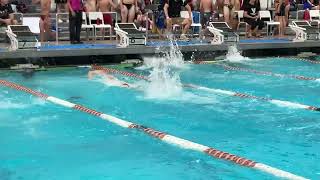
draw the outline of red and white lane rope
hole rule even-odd
[[[139,79],[144,79],[142,80],[151,81],[148,78],[148,77],[141,75],[139,75],[137,74],[124,71],[116,70],[118,69],[109,68],[101,66],[96,65],[92,65],[91,68],[95,70],[100,70],[105,71],[109,73],[111,73],[120,74],[125,76],[132,77]]]
[[[242,98],[259,100],[266,101],[279,106],[295,108],[299,109],[303,109],[315,111],[320,111],[320,107],[311,106],[293,102],[281,100],[274,99],[265,97],[261,97],[248,94],[244,93],[235,92],[226,90],[217,89],[200,86],[192,84],[183,84],[184,87],[192,88],[202,90],[209,92],[225,95],[230,96],[234,96]],[[145,79],[143,80],[149,81],[147,77],[145,76],[138,75],[133,73],[126,72],[110,68],[95,65],[91,68],[98,70],[102,70],[113,73],[121,74],[127,76],[136,78],[141,79]]]
[[[196,151],[201,152],[213,157],[226,160],[234,163],[239,165],[251,168],[256,169],[275,176],[295,180],[305,180],[306,178],[267,165],[262,163],[260,163],[238,156],[225,152],[200,144],[184,139],[167,134],[148,127],[133,123],[110,115],[91,109],[81,105],[76,104],[51,96],[46,95],[15,83],[4,80],[0,80],[0,85],[4,86],[21,91],[23,91],[51,102],[58,105],[84,112],[91,115],[96,116],[102,119],[115,124],[124,128],[135,129],[143,132],[148,135],[159,139],[167,143],[179,146],[179,147]]]
[[[300,75],[290,75],[275,73],[270,72],[266,71],[258,71],[253,69],[237,67],[233,66],[229,66],[229,65],[222,64],[221,66],[225,68],[227,70],[240,71],[254,73],[260,75],[265,75],[277,77],[284,78],[292,78],[300,80],[310,81],[314,81],[319,79],[318,78],[302,76]]]

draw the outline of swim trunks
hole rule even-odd
[[[126,6],[128,10],[132,8],[131,7],[134,5],[132,4],[126,4],[124,3],[122,4]]]
[[[205,13],[201,13],[201,25],[203,26],[207,26],[208,24],[211,20],[212,15],[211,12],[203,12]]]
[[[104,24],[108,24],[112,25],[113,24],[112,15],[110,14],[103,14],[103,16]]]
[[[67,0],[55,0],[55,3],[58,4],[66,4],[67,2]]]

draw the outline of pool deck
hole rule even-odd
[[[170,47],[170,43],[167,41],[156,41],[149,41],[146,46],[130,46],[125,48],[117,47],[114,41],[106,41],[88,42],[84,44],[72,45],[67,42],[63,42],[60,44],[51,43],[41,47],[38,49],[28,49],[13,51],[7,51],[8,44],[0,44],[0,59],[13,59],[31,57],[31,58],[50,57],[59,57],[82,56],[118,55],[139,54],[156,54],[164,51]],[[244,39],[237,43],[237,48],[242,51],[255,50],[287,49],[316,48],[320,47],[320,41],[316,41],[294,42],[288,39],[279,39],[276,38],[272,39]],[[176,41],[182,52],[205,52],[224,51],[228,50],[228,46],[232,45],[232,43],[226,43],[219,45],[211,45],[208,41],[204,42],[195,39],[188,41]]]

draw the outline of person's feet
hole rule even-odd
[[[262,38],[264,37],[260,34],[256,34],[256,37],[258,38]]]
[[[79,41],[72,41],[69,43],[74,44],[83,44],[83,42]]]
[[[180,40],[187,41],[190,39],[185,35],[187,34],[181,34],[180,39]]]

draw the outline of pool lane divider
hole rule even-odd
[[[295,60],[307,62],[314,64],[320,64],[320,61],[307,59],[302,58],[290,57],[286,59],[292,60]]]
[[[142,132],[148,135],[161,140],[169,144],[172,144],[182,148],[200,152],[204,153],[212,157],[232,162],[236,164],[261,171],[278,177],[295,180],[306,180],[307,178],[293,174],[289,172],[276,168],[248,159],[226,152],[218,150],[217,149],[200,144],[184,139],[170,135],[166,133],[141,125],[137,124],[103,113],[90,108],[61,99],[41,93],[15,83],[4,80],[0,80],[0,85],[11,88],[16,90],[25,92],[42,99],[53,103],[62,106],[80,111],[95,116],[119,126],[125,128],[134,129]]]
[[[284,78],[291,78],[301,80],[310,81],[314,81],[318,80],[318,78],[302,76],[300,75],[290,75],[275,73],[270,72],[266,71],[260,71],[252,69],[239,67],[231,66],[223,64],[219,66],[221,66],[225,69],[228,70],[239,71],[252,73],[260,75],[265,75],[277,77]]]
[[[210,88],[202,86],[200,86],[192,84],[183,84],[184,87],[202,90],[205,91],[229,96],[233,96],[242,98],[247,99],[254,99],[268,102],[281,106],[291,107],[299,109],[304,109],[314,111],[319,111],[320,113],[320,109],[319,107],[311,106],[293,102],[281,100],[274,99],[265,97],[261,97],[248,94],[219,89]],[[93,65],[92,64],[92,69],[97,70],[102,70],[111,73],[121,74],[125,76],[133,77],[138,79],[142,79],[147,81],[150,82],[149,78],[148,77],[129,72],[122,71],[114,69],[101,66]]]
[[[319,80],[319,78],[309,77],[298,75],[289,75],[276,73],[265,71],[258,71],[253,69],[237,67],[233,66],[231,66],[223,64],[216,64],[222,66],[224,69],[229,70],[237,71],[248,72],[260,75],[267,75],[277,77],[293,78],[295,79],[309,81],[314,81]],[[193,61],[194,64],[213,64],[212,62],[208,61]]]

